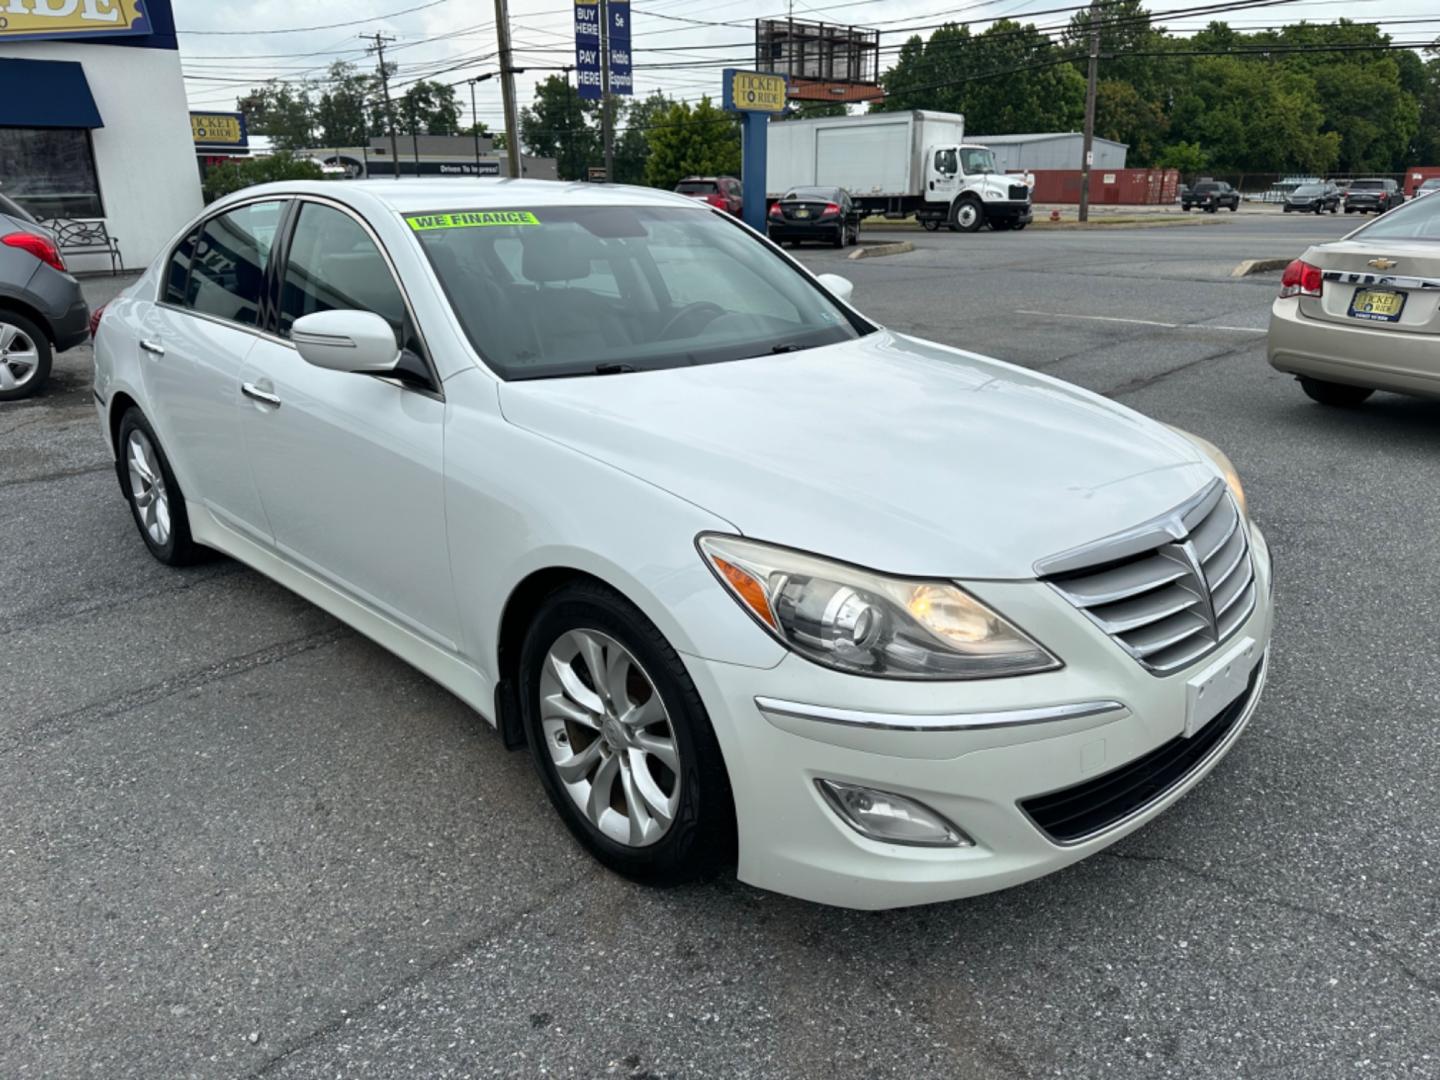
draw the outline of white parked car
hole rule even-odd
[[[736,861],[742,881],[829,904],[879,908],[961,897],[1016,884],[1090,855],[1154,817],[1197,783],[1232,746],[1257,706],[1271,626],[1270,559],[1229,462],[1212,446],[1053,378],[883,329],[848,305],[849,282],[809,271],[731,217],[672,194],[623,187],[471,181],[268,184],[214,203],[99,320],[95,389],[100,423],[145,543],[163,563],[186,563],[201,546],[231,554],[326,609],[436,679],[500,727],[508,746],[528,745],[548,794],[574,835],[608,866],[641,879],[677,881]]]

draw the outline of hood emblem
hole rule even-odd
[[[1398,265],[1398,261],[1389,259],[1384,257],[1368,260],[1368,265],[1378,270],[1385,271]]]

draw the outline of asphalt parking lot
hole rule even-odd
[[[1381,394],[1355,413],[1322,409],[1264,363],[1264,327],[1279,275],[1230,279],[1241,258],[1294,255],[1359,223],[1241,213],[1214,225],[1168,228],[915,235],[912,254],[857,261],[818,248],[803,259],[856,281],[855,304],[885,324],[1068,378],[1212,440],[1232,455],[1276,558],[1278,622],[1268,692],[1248,733],[1211,777],[1163,817],[1098,857],[1042,881],[967,902],[874,914],[820,908],[727,882],[651,892],[606,874],[577,849],[546,801],[528,762],[448,693],[308,604],[226,559],[177,573],[153,562],[135,532],[95,425],[86,348],[61,358],[49,393],[0,410],[0,987],[0,1077],[977,1077],[1440,1077],[1440,677],[1433,635],[1440,553],[1440,405]]]

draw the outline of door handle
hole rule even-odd
[[[157,342],[146,339],[142,339],[139,343],[141,350],[156,356],[161,356],[165,355],[165,350],[164,346]]]
[[[263,390],[254,383],[242,383],[242,393],[249,398],[266,405],[277,408],[282,404],[281,400],[277,395]]]

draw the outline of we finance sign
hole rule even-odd
[[[0,41],[145,35],[151,33],[151,26],[145,8],[145,0],[0,0]]]

